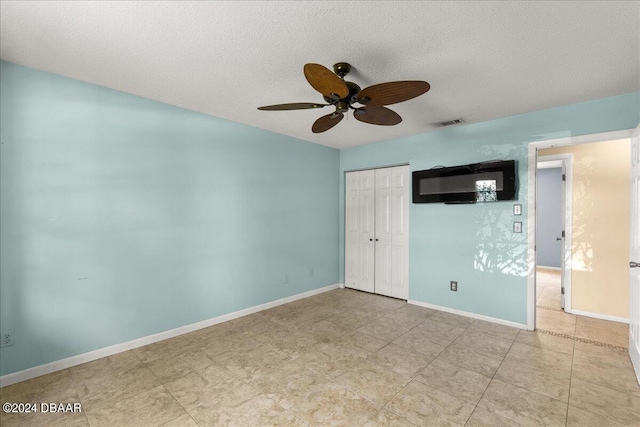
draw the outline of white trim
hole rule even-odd
[[[511,327],[522,329],[527,329],[527,324],[519,323],[502,319],[479,314],[455,309],[447,307],[419,301],[413,300],[407,300],[407,303],[423,307],[429,308],[454,314],[458,315],[472,318],[486,321]]]
[[[550,161],[552,160],[546,161],[541,161],[539,157],[537,165],[537,169],[550,169],[561,168],[562,166],[562,161],[560,160],[556,160]],[[545,156],[548,157],[552,157],[550,156]]]
[[[1,376],[0,381],[0,387],[3,387],[82,364],[119,353],[161,341],[228,321],[304,298],[337,289],[340,284],[334,284],[328,286],[244,309],[205,320],[129,341],[41,365]]]
[[[578,136],[571,136],[557,139],[531,142],[528,145],[528,175],[527,179],[528,187],[528,219],[527,236],[528,240],[527,261],[528,266],[527,289],[527,330],[535,330],[535,314],[536,298],[535,281],[536,277],[535,230],[535,179],[537,163],[537,149],[542,148],[549,148],[593,142],[617,140],[621,139],[630,138],[633,133],[633,129],[622,130],[602,133]]]
[[[536,268],[543,269],[553,270],[560,271],[561,269],[561,267],[553,267],[549,266],[537,265]]]
[[[564,310],[571,314],[605,320],[622,323],[629,324],[629,318],[615,316],[607,315],[586,311],[572,309],[574,310]]]

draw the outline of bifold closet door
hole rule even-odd
[[[345,285],[350,288],[374,293],[374,239],[375,227],[374,218],[375,212],[374,208],[375,198],[374,188],[375,184],[375,174],[373,170],[346,173],[345,240]]]
[[[371,292],[403,299],[408,299],[408,214],[409,192],[409,166],[391,167],[346,173],[345,230],[345,285],[350,288]]]
[[[404,299],[408,299],[408,225],[409,169],[407,165],[398,167],[375,169],[375,176],[375,280],[374,292],[383,295]]]

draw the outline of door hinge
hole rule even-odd
[[[563,286],[561,289],[561,294],[564,295],[565,293],[565,289]]]
[[[562,230],[562,235],[561,233],[562,238],[565,238],[565,230]]]
[[[566,174],[562,174],[562,181],[566,181]]]

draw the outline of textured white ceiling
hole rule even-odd
[[[0,3],[0,54],[2,59],[313,142],[337,148],[342,148],[432,131],[432,123],[461,117],[471,123],[640,90],[640,2],[443,2],[31,2],[4,2]],[[315,119],[331,111],[331,107],[315,110],[273,112],[256,110],[257,106],[291,102],[323,102],[321,95],[309,86],[303,75],[303,64],[313,62],[330,67],[337,61],[350,62],[355,68],[347,78],[363,87],[392,80],[427,80],[433,88],[423,96],[391,107],[403,117],[403,122],[390,128],[357,122],[352,116],[324,134],[312,134],[311,126]]]

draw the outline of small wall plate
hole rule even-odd
[[[516,215],[521,215],[522,213],[522,205],[520,204],[515,204],[513,208],[513,214]]]
[[[522,222],[514,222],[513,225],[513,229],[514,233],[522,233]]]

